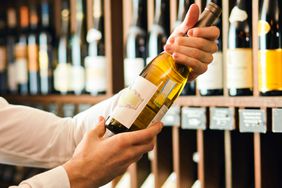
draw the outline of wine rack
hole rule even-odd
[[[199,179],[202,188],[238,188],[253,187],[258,188],[281,187],[282,152],[280,148],[282,137],[274,127],[282,123],[277,121],[274,126],[274,110],[282,107],[282,96],[268,97],[259,96],[258,83],[258,12],[259,0],[252,0],[253,9],[252,22],[253,30],[252,34],[253,40],[253,96],[243,97],[229,97],[226,83],[224,87],[224,96],[208,97],[200,96],[198,92],[195,96],[180,96],[174,104],[181,108],[186,107],[205,108],[206,122],[205,128],[186,129],[184,125],[174,125],[166,126],[158,137],[155,148],[152,153],[146,155],[138,162],[130,166],[128,170],[131,179],[129,187],[134,188],[140,187],[149,175],[153,173],[155,182],[154,187],[160,188],[173,171],[176,175],[176,188],[191,187]],[[126,40],[126,34],[130,24],[131,0],[105,0],[105,39],[108,74],[108,85],[107,94],[102,96],[78,95],[63,95],[29,96],[7,95],[2,96],[12,103],[34,105],[46,105],[53,104],[58,105],[59,111],[64,104],[73,104],[77,106],[81,104],[95,104],[110,97],[123,88],[123,50]],[[264,115],[265,132],[255,128],[245,132],[241,132],[240,123],[240,109],[262,110]],[[226,127],[211,129],[210,125],[211,119],[210,108],[220,108],[231,109],[235,112],[231,118],[234,125],[232,129]],[[223,44],[223,54],[226,54],[228,29],[229,1],[223,0],[223,26],[222,30]],[[177,0],[170,0],[170,20],[171,26],[176,21]],[[148,10],[148,27],[149,31],[153,21],[154,4],[152,0],[147,0]],[[60,1],[53,0],[56,14],[59,14]],[[61,26],[57,20],[55,24],[57,31]],[[113,185],[117,184],[120,178],[113,181]],[[202,1],[196,0],[197,4],[201,6]],[[86,0],[89,6],[92,0]],[[76,20],[72,17],[72,24]],[[183,117],[182,112],[178,116]],[[87,14],[88,20],[91,15]]]

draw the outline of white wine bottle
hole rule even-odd
[[[176,63],[171,55],[165,52],[163,52],[150,62],[131,86],[122,91],[119,101],[112,114],[107,118],[106,123],[107,131],[105,137],[122,132],[144,129],[152,123],[161,119],[177,97],[178,97],[187,81],[190,72],[190,68]],[[195,27],[200,27],[209,26],[213,24],[219,16],[222,9],[213,3],[209,3],[205,10],[201,15],[200,18]]]

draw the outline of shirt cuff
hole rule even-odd
[[[70,188],[70,184],[68,176],[65,170],[62,166],[60,166],[53,169],[37,175],[29,179],[22,182],[21,182],[20,186],[28,186],[31,188],[38,188],[36,187],[45,188]]]

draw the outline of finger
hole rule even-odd
[[[180,46],[180,47],[184,46],[189,47],[196,48],[209,53],[213,53],[217,52],[218,48],[218,47],[215,41],[211,41],[203,38],[193,37],[176,37],[174,45],[176,45]],[[174,44],[166,44],[165,46],[166,48],[166,45],[172,45]]]
[[[198,21],[199,13],[199,8],[196,4],[192,4],[189,9],[187,13],[183,22],[173,31],[168,40],[170,42],[172,42],[171,39],[172,38],[176,36],[181,36],[186,35],[187,31],[194,26],[197,21]]]
[[[198,60],[194,58],[190,57],[180,53],[173,53],[173,55],[172,55],[174,59],[177,63],[183,64],[187,66],[192,68],[192,70],[198,74],[202,74],[202,73],[206,72],[207,68],[207,64],[202,63]]]
[[[188,78],[188,82],[195,80],[195,79],[200,75],[196,73],[192,70],[189,74]]]
[[[199,37],[204,38],[209,40],[213,40],[211,41],[218,39],[218,38],[220,34],[220,33],[219,29],[215,26],[211,26],[209,27],[203,27],[193,28],[188,31],[188,36],[193,37]]]
[[[90,136],[96,137],[100,138],[104,136],[102,135],[104,135],[106,130],[105,125],[105,121],[103,117],[101,115],[99,118],[99,122],[96,127],[92,130],[90,132]]]
[[[127,141],[127,145],[141,145],[145,143],[147,143],[154,139],[155,136],[159,133],[160,133],[161,130],[163,126],[164,125],[160,122],[156,123],[155,123],[149,127],[145,129],[131,132],[125,133],[121,133],[124,135],[120,135],[124,137],[123,139]]]
[[[185,46],[173,45],[173,51],[169,52],[172,53],[180,53],[182,54],[198,60],[199,61],[203,63],[210,64],[213,59],[213,57],[211,53],[208,53],[204,51],[200,50],[196,48],[187,47]]]

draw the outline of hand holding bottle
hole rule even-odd
[[[192,4],[184,20],[173,32],[170,36],[164,48],[165,51],[171,54],[174,59],[178,63],[186,65],[192,68],[192,71],[189,76],[188,80],[190,81],[195,79],[199,75],[204,73],[207,69],[208,64],[212,62],[213,58],[212,54],[216,52],[218,48],[216,42],[219,36],[220,32],[218,28],[214,26],[194,28],[192,28],[198,20],[199,14],[199,8],[196,4]],[[189,37],[184,36],[188,35]]]
[[[132,132],[122,133],[106,139],[102,138],[105,132],[105,120],[101,117],[97,127],[87,133],[79,144],[74,152],[73,158],[63,165],[66,170],[70,181],[71,187],[87,188],[94,187],[98,187],[110,181],[115,177],[124,173],[130,164],[140,159],[143,154],[153,149],[156,135],[162,130],[162,123],[156,123],[148,128],[143,130]],[[78,172],[77,169],[81,169]]]

